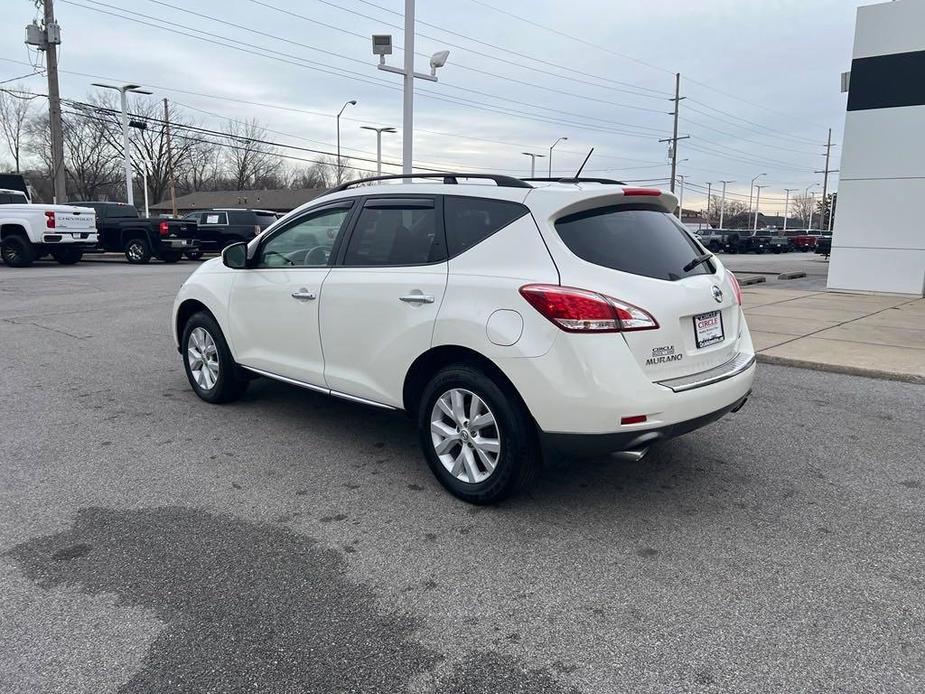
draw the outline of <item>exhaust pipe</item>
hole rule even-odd
[[[648,452],[649,448],[645,447],[640,449],[615,452],[611,454],[613,457],[623,461],[632,462],[639,462],[645,457]]]

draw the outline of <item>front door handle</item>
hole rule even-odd
[[[431,304],[435,302],[435,297],[432,295],[426,295],[417,293],[419,294],[412,294],[400,296],[399,300],[406,303]]]
[[[302,301],[316,300],[316,294],[304,288],[302,288],[297,291],[291,294],[292,298]]]

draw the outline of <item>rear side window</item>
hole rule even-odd
[[[444,201],[444,216],[446,228],[448,253],[451,258],[474,246],[527,213],[527,208],[519,203],[501,200],[469,197],[445,196]]]
[[[683,268],[701,253],[675,216],[655,208],[616,206],[596,209],[561,218],[555,224],[558,234],[569,249],[580,258],[594,264],[633,274],[671,281],[698,274],[711,274],[714,270],[710,263],[700,264],[685,273]]]
[[[240,225],[255,225],[254,215],[252,212],[244,211],[239,211],[237,212],[232,212],[228,213],[229,221],[231,224]]]
[[[277,218],[275,214],[263,213],[255,213],[256,223],[262,228],[260,229],[265,229],[275,222]]]
[[[361,212],[350,238],[344,260],[344,265],[363,266],[384,266],[423,265],[444,260],[446,256],[437,221],[434,200],[409,200],[404,202],[382,201],[368,201]]]

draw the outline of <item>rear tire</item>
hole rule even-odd
[[[430,468],[442,485],[455,496],[467,502],[480,505],[496,503],[525,486],[532,480],[539,466],[539,449],[535,425],[525,406],[508,384],[498,383],[476,367],[466,364],[456,364],[440,370],[425,387],[418,410],[418,422],[421,447]],[[478,399],[478,405],[473,410],[473,400]],[[446,409],[438,403],[442,399]]]
[[[30,242],[22,236],[18,235],[13,235],[5,237],[0,244],[0,257],[7,266],[17,268],[27,267],[32,264],[35,258],[35,252]]]
[[[200,260],[203,256],[203,251],[199,250],[189,251],[185,253],[186,257],[190,260]]]
[[[185,372],[193,390],[202,400],[214,404],[226,403],[238,399],[246,390],[250,380],[240,373],[240,368],[235,362],[222,332],[214,318],[208,312],[197,312],[187,321],[182,332],[181,349]]]
[[[138,237],[127,240],[124,253],[129,263],[136,264],[147,264],[151,258],[151,250],[147,241],[144,238]]]
[[[77,248],[69,248],[65,247],[52,250],[51,253],[52,257],[59,263],[65,265],[70,265],[75,264],[81,260],[83,253],[83,251]]]

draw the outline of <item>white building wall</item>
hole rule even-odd
[[[925,108],[924,104],[847,111],[828,283],[829,288],[903,293],[925,296],[925,134]],[[925,50],[925,0],[898,0],[894,2],[859,7],[854,50],[854,60]],[[906,79],[902,74],[893,79]]]

